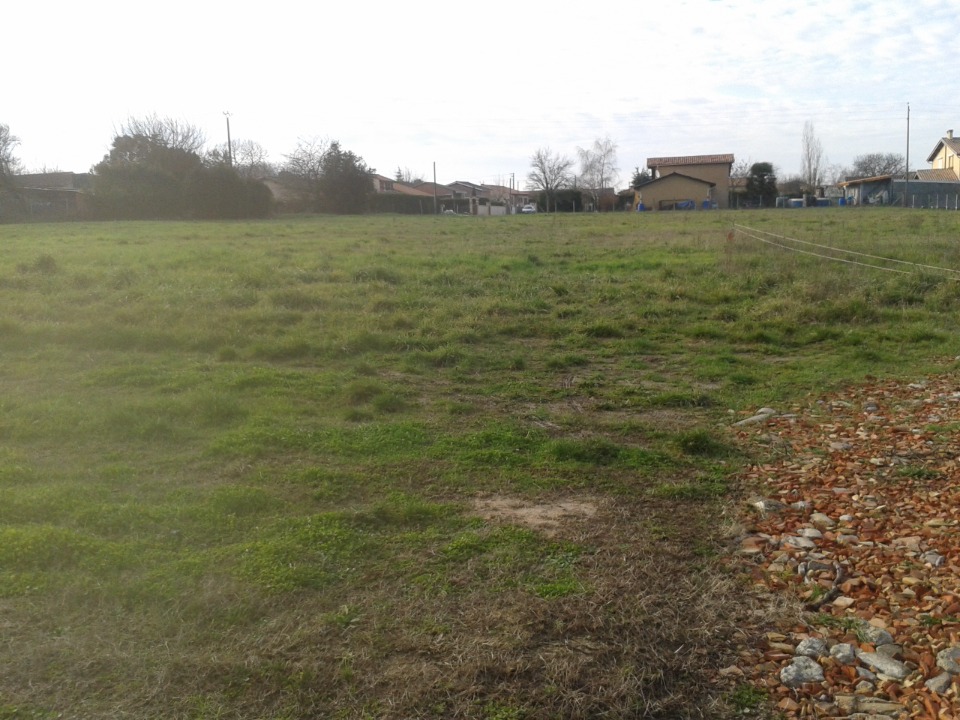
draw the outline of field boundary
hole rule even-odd
[[[948,273],[947,277],[954,279],[960,279],[960,270],[918,263],[892,258],[843,249],[761,230],[738,224],[734,224],[734,231],[755,240],[790,251],[821,258],[901,274],[913,274],[911,271],[885,267],[878,265],[840,258],[804,250],[775,242],[759,236],[763,235],[800,244],[828,250],[834,252],[920,268]]]

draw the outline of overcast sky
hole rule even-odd
[[[226,141],[225,110],[230,112],[232,138],[258,141],[277,162],[296,147],[299,138],[333,138],[388,177],[400,166],[431,180],[434,161],[438,179],[508,184],[511,172],[524,187],[531,153],[542,146],[570,156],[605,135],[616,142],[623,186],[648,157],[732,152],[739,159],[773,162],[782,176],[799,173],[803,125],[811,120],[828,164],[849,165],[859,153],[907,151],[907,104],[911,107],[910,166],[927,168],[926,157],[947,129],[960,126],[953,71],[960,26],[957,2],[938,0],[805,1],[741,0],[638,0],[604,3],[487,0],[479,3],[379,0],[229,2],[202,0],[137,3],[106,0],[29,2],[9,2],[3,10],[5,70],[0,99],[0,119],[21,141],[17,154],[30,171],[43,168],[85,172],[108,152],[116,128],[128,118],[156,114],[189,122],[203,129],[210,146]]]

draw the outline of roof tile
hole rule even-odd
[[[734,154],[716,154],[712,155],[681,156],[669,157],[647,158],[647,168],[655,168],[665,166],[700,165],[711,164],[732,164],[734,161]]]

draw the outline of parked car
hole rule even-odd
[[[521,214],[532,214],[537,212],[536,206],[532,204],[526,204],[520,209]]]

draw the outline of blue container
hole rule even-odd
[[[846,198],[844,197],[840,197],[839,200],[839,205],[841,206],[845,206],[846,204]]]
[[[638,203],[637,208],[637,212],[641,212],[645,211],[645,207],[644,203],[640,202],[642,203]]]

